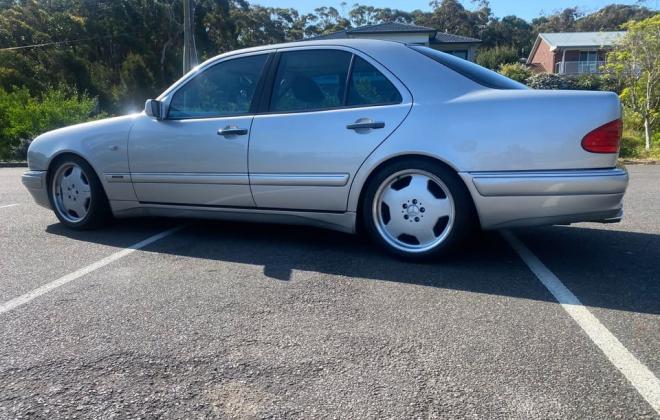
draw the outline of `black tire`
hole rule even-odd
[[[95,171],[85,160],[78,156],[74,155],[66,155],[56,159],[51,166],[48,175],[48,195],[51,207],[60,222],[71,229],[80,230],[88,230],[102,227],[110,223],[113,218],[108,199],[106,195],[103,187]],[[74,164],[81,168],[90,188],[91,196],[88,207],[87,214],[78,221],[67,220],[61,213],[60,209],[56,204],[56,199],[53,184],[55,175],[61,167],[70,165]]]
[[[421,158],[406,158],[394,162],[378,170],[370,180],[366,188],[361,205],[360,212],[364,229],[373,241],[390,253],[398,257],[409,260],[429,260],[433,258],[447,256],[461,247],[475,232],[478,228],[478,220],[472,199],[464,183],[454,171],[441,164]],[[453,221],[451,227],[442,240],[431,249],[425,250],[403,250],[390,243],[376,226],[378,218],[375,214],[374,207],[374,201],[381,185],[398,173],[419,170],[436,176],[444,185],[451,195],[454,204]],[[404,212],[397,208],[397,215]]]

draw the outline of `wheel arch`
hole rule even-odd
[[[57,153],[51,157],[48,163],[46,176],[47,178],[47,187],[50,195],[50,189],[55,165],[64,159],[70,156],[78,158],[83,160],[91,167],[101,186],[105,195],[106,199],[108,198],[108,192],[102,178],[101,177],[98,170],[95,167],[86,157],[79,153],[74,152],[69,150],[64,150]]]
[[[443,167],[447,169],[451,172],[456,175],[469,197],[472,205],[472,211],[477,222],[480,222],[479,217],[474,200],[470,191],[464,180],[459,174],[457,169],[449,163],[437,157],[418,153],[408,153],[389,157],[382,161],[370,170],[363,183],[359,186],[360,190],[357,202],[355,209],[356,213],[356,230],[359,232],[363,230],[362,221],[362,217],[363,205],[367,188],[377,174],[386,167],[400,161],[410,159],[417,159],[426,161]]]

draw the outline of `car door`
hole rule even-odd
[[[275,71],[271,72],[266,90],[270,98],[266,112],[256,116],[253,122],[249,154],[250,183],[256,206],[265,208],[331,211],[345,211],[352,178],[369,154],[394,131],[406,116],[412,104],[412,97],[405,87],[381,65],[352,49],[336,47],[306,47],[279,51],[274,61]]]
[[[133,184],[139,201],[144,203],[188,205],[254,207],[249,185],[247,162],[249,139],[253,117],[253,101],[257,93],[259,82],[268,60],[268,54],[257,54],[226,59],[203,69],[163,99],[168,114],[162,121],[143,115],[138,118],[131,131],[129,138],[129,165]]]

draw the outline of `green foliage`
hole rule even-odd
[[[498,46],[510,46],[521,56],[528,56],[534,41],[535,34],[532,26],[525,20],[515,16],[506,16],[501,19],[492,18],[484,30],[479,36],[483,41],[481,47],[486,48]]]
[[[647,19],[637,22],[632,21],[624,25],[627,33],[614,50],[608,54],[606,71],[618,80],[622,89],[620,94],[621,100],[630,113],[639,115],[643,121],[645,141],[645,148],[650,151],[653,140],[653,132],[657,127],[660,108],[660,13]]]
[[[540,73],[531,76],[525,81],[529,86],[535,89],[548,89],[552,90],[556,89],[565,90],[615,90],[610,81],[605,77],[595,74],[585,74],[577,76],[569,75]]]
[[[512,47],[498,47],[500,46],[492,48],[479,50],[476,59],[477,64],[487,68],[495,70],[504,64],[517,63],[520,57],[517,51]]]
[[[532,72],[529,67],[524,64],[520,63],[511,63],[507,64],[504,64],[499,67],[498,72],[503,75],[511,79],[522,83],[526,83],[527,79],[532,76]]]
[[[620,157],[626,159],[640,159],[645,160],[649,159],[656,160],[660,160],[660,133],[655,133],[654,136],[651,147],[648,149],[645,148],[645,142],[644,135],[642,132],[631,130],[624,130],[621,143],[620,153]]]
[[[34,137],[46,131],[104,116],[97,113],[97,101],[85,94],[79,94],[74,90],[70,90],[63,88],[49,88],[39,97],[31,96],[29,90],[25,87],[10,91],[0,88],[0,159],[24,159],[27,146]]]

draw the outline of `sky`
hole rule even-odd
[[[501,0],[490,0],[491,7],[495,16],[500,17],[508,15],[516,15],[527,20],[530,20],[542,14],[549,14],[567,7],[578,6],[583,12],[593,12],[608,4],[614,3],[627,4],[636,4],[635,0]],[[274,7],[291,7],[303,12],[310,12],[321,6],[332,6],[341,11],[341,0],[251,0],[250,3]],[[387,7],[410,11],[417,9],[430,10],[429,0],[346,0],[347,8],[356,3],[381,7]],[[658,0],[647,0],[645,3],[647,7],[658,9]],[[469,0],[460,0],[468,8],[472,8],[474,4]]]

